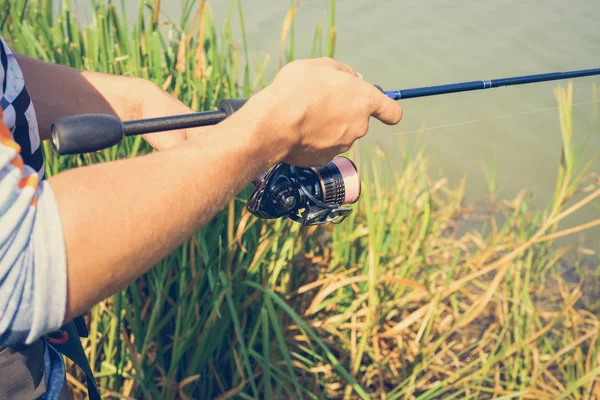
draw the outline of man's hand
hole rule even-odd
[[[111,75],[97,72],[83,71],[60,65],[48,63],[19,54],[15,54],[21,69],[36,112],[41,139],[49,140],[51,124],[57,119],[69,115],[93,113],[111,114],[124,121],[136,119],[151,118],[190,113],[193,111],[177,99],[164,91],[150,81],[144,79]],[[154,149],[163,150],[183,142],[188,137],[185,129],[144,135],[143,137]]]
[[[175,97],[149,82],[144,82],[146,97],[135,99],[139,102],[141,111],[139,115],[134,115],[132,119],[146,119],[192,113],[194,111],[184,104]],[[142,135],[143,139],[151,145],[156,150],[165,150],[179,144],[188,139],[189,133],[187,130],[173,130],[175,131],[160,132]]]
[[[385,95],[373,85],[366,82],[351,67],[330,58],[293,61],[285,66],[277,75],[271,85],[251,99],[234,117],[238,120],[258,118],[259,129],[276,137],[275,142],[283,145],[286,149],[284,161],[297,166],[306,167],[324,165],[337,155],[348,150],[356,140],[362,137],[367,133],[370,117],[374,117],[387,124],[392,125],[399,123],[402,117],[402,108],[398,103]]]

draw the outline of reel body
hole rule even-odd
[[[359,176],[355,165],[347,157],[337,157],[324,166],[307,168],[296,167],[285,163],[280,163],[274,167],[258,181],[254,190],[247,203],[247,209],[254,215],[263,219],[289,218],[305,226],[321,225],[328,223],[340,223],[352,212],[352,208],[346,205],[358,201],[361,189]]]

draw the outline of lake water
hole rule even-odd
[[[600,0],[565,0],[445,1],[392,1],[338,0],[336,7],[337,39],[335,58],[349,64],[364,75],[365,79],[390,90],[465,81],[600,67]],[[552,90],[560,81],[401,101],[405,112],[403,120],[397,127],[388,127],[375,120],[371,124],[369,133],[360,143],[361,149],[380,144],[392,157],[397,155],[401,137],[408,146],[423,144],[431,161],[432,174],[441,173],[455,184],[464,174],[468,174],[467,196],[472,200],[486,200],[488,195],[486,180],[482,164],[485,155],[496,149],[496,173],[499,196],[510,198],[524,188],[536,190],[536,206],[546,205],[552,198],[560,155],[560,131],[556,103]],[[291,1],[248,0],[242,3],[249,49],[253,61],[271,54],[269,74],[276,72],[281,25]],[[296,57],[309,57],[316,23],[328,24],[329,2],[325,0],[302,0],[296,16]],[[596,149],[600,144],[599,126],[592,121],[600,114],[600,104],[579,104],[573,109],[577,139],[593,133],[589,148]],[[574,79],[574,103],[592,102],[592,84],[600,81],[600,77]],[[209,1],[221,30],[231,4],[229,0]],[[180,18],[182,0],[163,0],[162,10],[171,17]],[[571,219],[570,224],[584,222],[598,217],[598,210],[591,208]],[[234,33],[241,39],[238,14],[236,9],[233,15]],[[129,1],[130,15],[136,12],[137,1]],[[588,232],[595,238],[600,237],[600,230]]]

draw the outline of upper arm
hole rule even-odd
[[[62,320],[66,295],[66,264],[64,254],[64,247],[59,217],[50,187],[46,183],[40,184],[37,172],[23,163],[20,153],[20,146],[13,140],[11,132],[2,121],[2,112],[0,108],[0,345],[12,345],[22,343],[30,343],[45,334],[59,327]]]

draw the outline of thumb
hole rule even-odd
[[[370,88],[370,103],[372,108],[371,111],[373,116],[382,122],[388,125],[396,125],[401,121],[403,113],[402,108],[400,104],[383,93],[379,88],[369,84]]]

